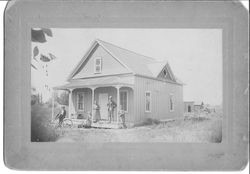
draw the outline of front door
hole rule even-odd
[[[188,112],[191,112],[191,106],[189,104],[188,108]]]
[[[107,105],[108,101],[108,93],[100,93],[99,96],[99,101],[100,111],[101,119],[103,119],[107,120],[108,118],[108,109]]]

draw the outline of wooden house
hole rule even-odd
[[[125,111],[127,124],[133,124],[141,122],[148,118],[162,120],[172,118],[178,118],[183,116],[183,85],[176,77],[172,71],[168,62],[161,62],[151,58],[100,40],[95,40],[89,49],[78,64],[73,70],[68,79],[68,83],[64,85],[53,88],[56,89],[63,89],[69,91],[69,117],[76,119],[79,118],[78,116],[87,112],[92,112],[92,106],[94,101],[96,100],[100,107],[101,120],[108,120],[108,108],[107,110],[108,97],[112,96],[115,102]],[[118,115],[119,107],[115,108],[115,123],[119,123]]]

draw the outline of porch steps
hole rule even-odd
[[[110,123],[107,121],[101,120],[101,121],[94,123],[91,124],[91,127],[96,128],[112,129],[117,129],[121,128],[121,124],[116,122],[112,122]],[[83,119],[71,119],[73,123],[73,127],[76,128],[78,128],[78,125],[82,125],[84,121]]]
[[[96,128],[112,129],[120,129],[121,128],[120,124],[116,123],[112,122],[114,123],[110,122],[112,123],[100,122],[96,122],[98,123],[93,123],[92,122],[91,127]]]

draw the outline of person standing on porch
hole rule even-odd
[[[108,106],[108,110],[109,122],[114,121],[114,110],[117,106],[117,104],[113,101],[112,96],[109,96],[109,100],[107,106]]]
[[[95,99],[93,106],[93,112],[94,110],[93,115],[94,119],[93,117],[94,122],[97,122],[101,119],[100,114],[100,107],[97,102]]]

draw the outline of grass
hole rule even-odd
[[[160,124],[160,121],[156,119],[148,118],[146,119],[142,122],[134,125],[136,126],[134,127],[139,127],[143,126],[154,125]]]
[[[163,123],[157,120],[153,119],[146,119],[143,123],[139,124],[135,127],[130,129],[93,129],[95,128],[87,129],[81,129],[67,130],[64,134],[60,139],[60,141],[81,142],[179,142],[210,143],[220,143],[222,140],[222,122],[221,118],[215,115],[205,115],[207,116],[194,117],[190,117],[187,119],[180,120]]]
[[[51,117],[51,107],[45,104],[43,105],[32,105],[31,116],[31,141],[34,142],[65,141],[66,142],[184,142],[207,143],[220,143],[222,140],[222,113],[201,114],[192,114],[184,117],[184,119],[167,122],[161,122],[155,119],[149,118],[132,128],[128,129],[85,129],[81,128],[56,130],[54,128],[50,123]],[[55,115],[59,112],[60,106],[55,107]]]

